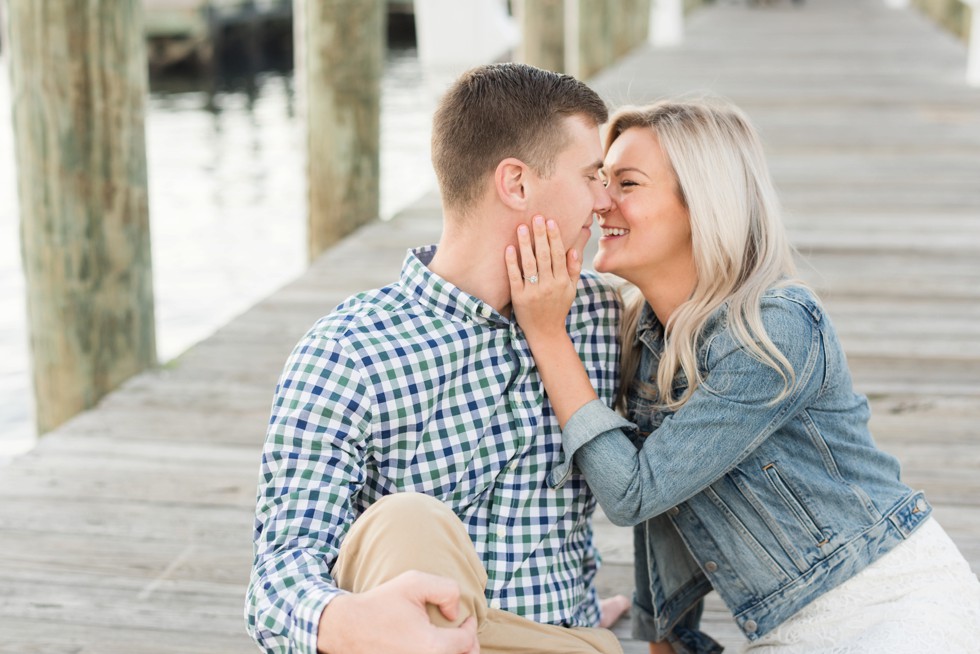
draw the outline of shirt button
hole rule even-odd
[[[923,512],[927,510],[928,506],[926,502],[923,498],[918,498],[915,504],[915,512]]]
[[[506,535],[506,528],[502,526],[498,526],[496,530],[496,534],[498,538],[504,538]]]
[[[490,608],[499,610],[501,607],[501,603],[499,599],[495,598],[489,603]]]
[[[677,516],[679,513],[679,508],[675,506],[668,509],[668,514],[671,516]]]
[[[717,571],[718,567],[717,563],[713,561],[709,561],[705,563],[705,570],[708,572],[713,572]]]
[[[485,304],[480,307],[479,314],[484,318],[488,318],[493,314],[493,309],[488,305]]]
[[[749,620],[744,623],[743,627],[745,632],[749,633],[753,633],[757,631],[758,627],[757,623],[753,620]]]

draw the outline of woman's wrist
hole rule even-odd
[[[525,331],[525,337],[532,351],[543,354],[547,351],[552,352],[567,348],[574,348],[570,336],[566,330],[565,325],[563,324],[559,326],[543,327],[536,327],[529,331]]]

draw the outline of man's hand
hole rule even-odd
[[[479,654],[476,618],[471,616],[457,628],[442,628],[434,626],[429,620],[426,604],[434,604],[448,621],[455,621],[459,614],[459,586],[449,579],[410,570],[365,593],[344,595],[334,598],[322,613],[319,624],[317,646],[321,654],[444,654]]]

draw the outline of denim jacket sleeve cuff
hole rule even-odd
[[[670,631],[664,634],[662,629],[664,625],[646,608],[636,601],[630,609],[632,620],[632,637],[637,640],[652,642],[666,640],[676,654],[722,654],[724,648],[707,634],[699,629],[704,606],[702,598],[680,618]]]
[[[629,431],[635,430],[636,426],[609,408],[600,400],[596,399],[584,405],[573,414],[564,427],[562,434],[562,454],[557,465],[553,468],[548,481],[552,488],[560,488],[570,476],[575,452],[587,443],[603,433],[618,429]]]

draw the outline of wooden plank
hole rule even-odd
[[[58,617],[49,616],[43,619],[0,616],[0,654],[49,654],[53,652],[64,652],[72,654],[131,654],[136,651],[145,654],[237,654],[254,654],[256,648],[242,629],[236,634],[211,634],[154,628],[141,629],[119,624],[108,630],[104,627],[73,623]]]

